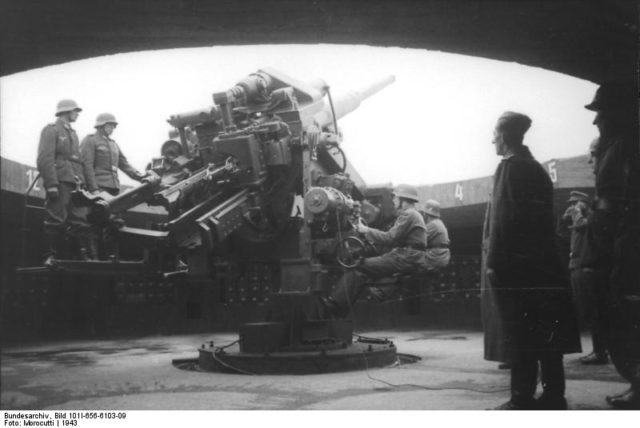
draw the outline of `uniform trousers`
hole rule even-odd
[[[536,392],[539,367],[544,395],[551,399],[560,399],[564,397],[565,391],[565,380],[562,354],[551,352],[544,355],[537,357],[529,353],[517,353],[512,361],[511,376],[511,401],[518,405],[527,406],[533,401]]]
[[[349,313],[351,305],[353,305],[363,290],[367,279],[378,279],[390,276],[397,273],[405,273],[410,274],[424,268],[424,252],[410,248],[396,248],[391,251],[381,255],[364,259],[362,263],[352,271],[345,272],[338,282],[335,289],[331,295],[331,299],[336,303],[341,310],[342,314],[345,315]]]
[[[64,182],[60,182],[58,186],[58,197],[54,199],[47,196],[45,200],[45,216],[44,225],[45,233],[52,234],[58,234],[66,231],[67,227],[71,229],[76,229],[86,226],[87,208],[77,206],[72,202],[71,195],[76,186],[75,184]]]
[[[597,257],[596,264],[599,273],[598,284],[604,290],[605,326],[607,334],[607,346],[613,363],[620,375],[628,381],[636,392],[640,394],[640,267],[638,261],[640,257],[640,232],[635,216],[627,215],[625,219],[621,214],[595,210],[590,223],[591,241],[595,248]]]
[[[605,355],[606,349],[605,308],[604,302],[605,298],[603,286],[599,281],[601,281],[601,277],[596,270],[588,268],[582,268],[578,267],[571,270],[571,281],[573,294],[578,311],[580,320],[584,322],[591,334],[594,353],[598,355]]]

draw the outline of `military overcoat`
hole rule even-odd
[[[494,277],[486,277],[482,291],[482,304],[485,335],[485,359],[493,361],[512,361],[515,354],[527,353],[538,358],[550,352],[571,353],[581,351],[578,327],[572,302],[569,282],[556,251],[552,196],[552,182],[544,169],[533,157],[526,146],[522,146],[516,154],[502,160],[494,175],[494,187],[488,213],[488,237],[486,241],[486,268],[495,271]]]

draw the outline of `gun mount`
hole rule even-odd
[[[332,279],[342,273],[336,258],[338,245],[344,237],[354,233],[351,224],[365,206],[367,213],[375,213],[375,207],[363,200],[363,183],[341,149],[337,120],[356,109],[361,102],[394,82],[392,75],[333,100],[328,86],[322,79],[303,83],[272,69],[263,69],[246,77],[227,91],[213,93],[213,107],[171,116],[168,121],[175,129],[176,138],[163,143],[162,157],[153,160],[148,167],[149,177],[143,185],[113,198],[80,192],[75,196],[91,207],[93,223],[99,225],[141,203],[163,207],[167,213],[164,221],[156,222],[146,229],[124,226],[118,230],[119,237],[142,247],[144,254],[141,264],[148,271],[171,275],[178,273],[194,280],[207,281],[221,290],[222,299],[232,300],[233,296],[224,294],[232,283],[249,285],[259,276],[271,278],[273,282],[265,319],[241,324],[238,349],[206,347],[200,348],[200,365],[206,369],[225,370],[232,366],[241,372],[261,373],[287,371],[294,360],[295,372],[330,371],[389,364],[396,361],[395,347],[388,341],[352,342],[352,321],[323,319],[318,296],[327,294]]]

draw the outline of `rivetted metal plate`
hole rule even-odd
[[[199,357],[198,362],[200,370],[231,373],[254,374],[315,374],[359,370],[364,370],[368,368],[389,366],[397,362],[398,358],[395,345],[390,341],[382,339],[360,340],[340,348],[324,349],[320,348],[310,351],[277,352],[261,354],[241,352],[238,344],[223,349],[206,345],[199,349]]]

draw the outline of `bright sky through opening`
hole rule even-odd
[[[434,184],[491,175],[499,161],[491,143],[493,127],[498,116],[507,109],[528,114],[534,122],[524,141],[539,161],[585,154],[597,131],[592,124],[593,113],[584,109],[597,87],[593,83],[542,69],[485,59],[414,49],[335,45],[261,45],[165,50],[113,55],[42,68],[0,78],[1,156],[35,166],[39,136],[44,125],[53,122],[56,103],[62,98],[73,98],[84,109],[74,126],[81,139],[93,131],[96,116],[103,112],[112,112],[120,123],[113,136],[134,166],[142,170],[152,157],[158,156],[160,145],[167,139],[170,126],[165,122],[170,115],[212,106],[212,93],[228,89],[245,76],[264,67],[273,67],[298,80],[307,81],[320,76],[329,84],[334,97],[389,74],[396,76],[396,82],[362,103],[358,109],[338,122],[344,136],[342,146],[350,160],[368,184],[388,183]],[[122,173],[124,183],[132,183]]]

